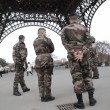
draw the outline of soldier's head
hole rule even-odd
[[[87,43],[88,47],[92,47],[92,44],[95,43],[95,39],[92,35],[88,40],[87,38]]]
[[[38,31],[38,36],[45,37],[46,35],[46,29],[44,28],[39,28]]]
[[[88,40],[88,43],[92,43],[90,44],[95,43],[95,39],[92,35]]]
[[[79,15],[78,14],[74,12],[70,12],[69,15],[69,20],[70,24],[75,23],[73,22],[78,22],[79,20]]]
[[[19,35],[19,41],[24,42],[25,38],[24,35]]]

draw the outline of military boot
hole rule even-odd
[[[13,95],[17,96],[21,96],[21,93],[19,91],[15,91],[14,90]]]
[[[41,102],[45,102],[45,97],[41,97]]]
[[[94,100],[93,93],[94,92],[90,91],[88,92],[89,98],[89,100],[90,106],[94,106],[97,102],[95,98]]]
[[[24,90],[23,88],[23,92],[27,92],[31,90],[29,88],[25,88]]]
[[[55,100],[55,97],[51,96],[46,96],[45,98],[45,102],[51,101]]]
[[[74,103],[74,105],[76,108],[83,109],[85,108],[82,97],[82,94],[76,94],[76,96],[78,100],[78,102]]]

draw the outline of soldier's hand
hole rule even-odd
[[[76,51],[78,52],[74,52],[75,60],[78,61],[82,61],[83,56],[83,52],[81,51]]]

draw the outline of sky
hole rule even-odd
[[[0,58],[4,58],[7,62],[12,63],[13,63],[12,54],[13,48],[14,44],[18,42],[18,36],[20,35],[24,35],[25,37],[25,43],[28,50],[28,54],[27,61],[32,63],[33,62],[34,62],[36,57],[33,46],[33,42],[37,36],[37,29],[40,27],[36,26],[29,26],[31,27],[27,27],[19,29],[15,31],[10,34],[4,39],[0,45]],[[96,38],[96,41],[105,41],[110,42],[110,12],[109,13],[110,7],[110,0],[107,0],[106,2],[101,5],[95,14],[92,21],[91,27],[90,34]],[[54,44],[55,48],[55,50],[53,54],[58,57],[54,58],[57,59],[67,58],[67,53],[65,49],[62,44],[61,39],[61,37],[59,35],[52,31],[48,29],[46,29],[47,33],[47,36],[51,39]]]

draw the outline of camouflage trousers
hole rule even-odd
[[[99,77],[99,72],[97,67],[98,66],[94,64],[94,65],[91,66],[92,71],[93,73],[93,77]]]
[[[27,87],[25,83],[24,76],[24,69],[23,65],[15,65],[15,71],[16,71],[13,85],[13,91],[18,91],[18,84],[20,84],[20,85],[23,91],[24,90],[27,88]]]
[[[38,84],[40,97],[51,96],[51,82],[52,78],[51,74],[48,74],[46,70],[47,69],[37,69],[36,72],[37,72],[38,80]]]
[[[83,92],[84,88],[85,87],[87,91],[93,91],[94,90],[93,87],[92,77],[92,73],[88,65],[86,64],[88,63],[84,63],[88,60],[87,59],[83,59],[83,61],[79,62],[74,62],[76,61],[72,60],[69,61],[70,69],[71,74],[74,86],[74,92],[78,94],[81,94]]]

